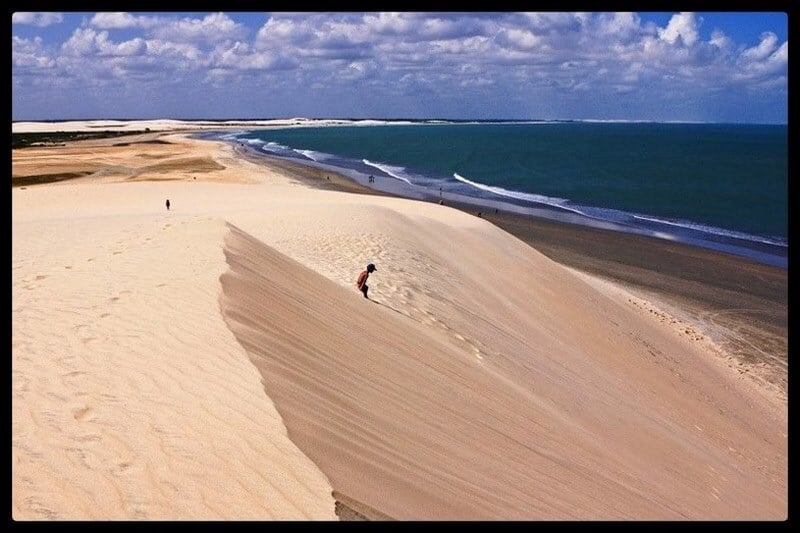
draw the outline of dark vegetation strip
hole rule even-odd
[[[12,133],[12,149],[24,148],[34,146],[61,144],[66,142],[83,140],[109,138],[134,135],[139,135],[150,132],[149,128],[142,130],[121,132],[108,130],[96,132],[42,132]]]
[[[130,143],[124,142],[112,144],[116,147],[127,146],[133,144],[174,144],[170,142],[158,139],[153,140],[139,141],[134,143]]]
[[[69,173],[59,173],[12,177],[12,187],[17,187],[41,184],[57,182],[86,176],[93,173],[91,172],[73,172]]]

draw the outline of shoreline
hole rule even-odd
[[[204,138],[238,142],[254,153],[272,156],[342,174],[366,187],[402,197],[432,201],[458,202],[473,206],[475,211],[492,212],[497,208],[503,211],[565,223],[652,237],[734,255],[781,268],[788,269],[788,242],[785,230],[742,223],[740,213],[726,221],[687,212],[681,215],[677,205],[672,215],[642,206],[614,207],[611,201],[574,200],[568,192],[549,192],[551,199],[526,186],[512,186],[506,191],[488,178],[486,184],[474,182],[455,173],[456,181],[447,177],[449,171],[407,170],[385,163],[334,154],[316,156],[313,151],[297,150],[279,143],[272,147],[263,143],[282,136],[272,137],[268,131],[255,131],[229,134],[206,132]],[[722,207],[697,208],[719,214]],[[292,136],[283,140],[284,144],[292,145]],[[412,159],[402,164],[413,165]],[[399,166],[401,159],[392,159]],[[366,178],[373,173],[375,180]]]
[[[481,217],[526,243],[558,263],[620,286],[656,307],[652,312],[668,314],[705,333],[741,375],[748,375],[760,386],[775,392],[782,401],[788,401],[788,269],[761,263],[741,256],[648,236],[590,227],[505,211],[491,212],[466,203],[446,201],[444,205]],[[232,145],[235,153],[249,161],[285,172],[311,187],[352,193],[396,197],[401,196],[367,187],[340,173],[263,154],[233,141],[215,141]]]

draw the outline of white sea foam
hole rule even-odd
[[[239,131],[235,131],[219,135],[219,138],[225,140],[237,140],[241,141],[241,139],[237,139],[238,135],[242,135],[247,133],[247,131],[243,130],[237,130]]]
[[[395,166],[379,163],[375,163],[371,162],[366,159],[362,159],[362,162],[367,165],[378,169],[385,173],[394,178],[405,182],[412,186],[414,184],[411,181],[405,177],[401,175],[406,169],[403,167]]]
[[[592,218],[598,218],[592,216],[573,207],[565,205],[569,200],[566,199],[510,190],[495,186],[491,186],[470,180],[454,172],[455,179],[474,187],[497,195],[531,202],[553,206]]]
[[[763,243],[776,246],[788,247],[788,244],[779,239],[753,235],[733,230],[729,230],[688,221],[680,221],[670,220],[654,217],[634,214],[633,217],[640,220],[644,220],[661,224],[679,227],[716,235]]]
[[[764,237],[688,221],[681,221],[669,220],[621,211],[615,209],[568,205],[569,200],[559,198],[508,190],[500,187],[487,185],[467,179],[457,173],[453,176],[458,180],[479,189],[502,196],[553,206],[579,214],[586,217],[609,222],[623,223],[627,219],[633,218],[698,231],[703,233],[763,243],[776,246],[788,247],[787,243],[779,238]],[[662,232],[657,235],[662,238],[669,238]]]
[[[292,149],[296,152],[316,162],[324,161],[336,157],[331,154],[311,150],[297,149]]]

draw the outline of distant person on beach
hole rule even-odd
[[[366,270],[362,271],[358,277],[356,284],[358,290],[362,292],[364,297],[368,299],[367,293],[369,288],[366,283],[370,273],[377,270],[374,264],[371,263],[367,265]]]
[[[169,212],[170,208],[170,201],[168,198],[166,201],[166,208]]]

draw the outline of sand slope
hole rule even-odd
[[[612,301],[541,257],[518,250],[522,257],[482,256],[486,271],[477,268],[455,282],[416,275],[419,292],[408,291],[406,301],[374,295],[379,302],[364,301],[355,291],[339,287],[234,228],[225,248],[232,273],[223,275],[223,305],[229,324],[263,374],[266,389],[285,419],[292,439],[316,462],[340,492],[399,519],[666,518],[779,518],[785,511],[785,466],[780,459],[785,440],[774,421],[738,417],[756,407],[726,389],[726,381],[678,336],[653,330],[653,326],[620,303]],[[514,262],[517,276],[507,278],[509,291],[492,296],[493,286],[479,283],[503,273]],[[383,261],[385,277],[395,277],[395,263]],[[402,295],[404,287],[387,287],[388,292]],[[435,293],[441,300],[415,296]],[[470,257],[469,249],[452,262]]]
[[[229,147],[174,138],[180,146],[162,158],[202,158],[216,164],[196,180],[180,164],[147,182],[105,177],[122,183],[67,182],[12,189],[12,509],[14,518],[335,519],[333,494],[397,519],[551,518],[784,519],[787,513],[787,417],[784,405],[743,386],[702,341],[692,340],[659,321],[624,295],[564,268],[488,222],[450,208],[400,199],[312,190],[235,157]],[[76,152],[61,163],[73,165],[114,152],[114,167],[135,168],[141,163],[142,144]],[[353,285],[358,272],[371,260],[379,267],[369,280],[373,302],[363,299]]]

